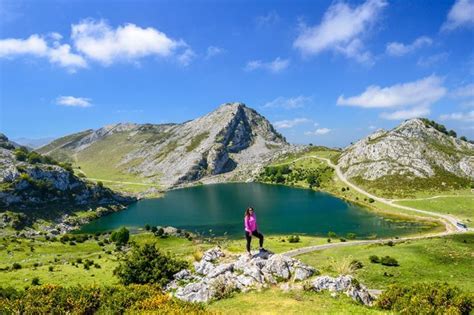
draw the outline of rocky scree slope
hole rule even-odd
[[[274,157],[275,153],[290,148],[286,141],[263,116],[241,103],[226,103],[205,116],[179,124],[118,124],[104,127],[97,130],[89,130],[58,139],[46,146],[39,149],[39,152],[64,160],[68,160],[81,167],[89,177],[96,177],[92,164],[118,176],[122,174],[135,177],[145,182],[160,184],[167,188],[199,180],[223,180],[233,178],[247,179],[258,174],[258,168]]]
[[[0,209],[13,210],[24,210],[30,213],[33,209],[42,208],[46,206],[59,205],[65,208],[77,208],[95,205],[113,205],[122,206],[135,200],[115,193],[109,189],[82,179],[74,175],[71,168],[66,169],[49,158],[47,164],[41,156],[35,153],[29,155],[19,160],[17,150],[4,135],[0,135]],[[32,153],[24,150],[25,154]]]
[[[234,291],[246,292],[253,289],[257,289],[280,284],[281,290],[303,289],[303,285],[297,284],[319,273],[316,269],[303,263],[298,260],[284,255],[267,252],[260,252],[250,257],[246,254],[226,256],[218,246],[206,251],[200,261],[194,263],[194,273],[187,269],[182,270],[174,275],[174,280],[167,285],[166,290],[171,292],[176,297],[182,300],[192,302],[207,302],[213,299],[223,298],[227,294]],[[343,275],[336,278],[321,276],[308,280],[304,289],[318,291],[329,290],[335,294],[339,292],[344,293],[356,301],[370,306],[374,299],[366,288],[353,280],[351,276]]]
[[[392,183],[395,187],[406,182],[415,181],[421,182],[429,180],[430,185],[438,185],[442,186],[448,184],[446,180],[453,184],[465,185],[474,179],[474,145],[470,143],[445,134],[435,129],[421,119],[410,119],[390,131],[380,130],[346,148],[338,159],[338,164],[346,177],[367,182],[377,182],[388,178],[388,184]]]

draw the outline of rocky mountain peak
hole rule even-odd
[[[453,185],[464,185],[474,178],[474,145],[457,138],[443,126],[427,119],[417,118],[405,121],[395,128],[389,131],[379,130],[345,149],[341,155],[338,162],[347,177],[372,181],[382,180],[386,177],[406,180],[406,185],[419,179],[439,178],[439,180],[430,180],[441,185],[446,185],[447,175]],[[384,179],[384,183],[390,182]]]

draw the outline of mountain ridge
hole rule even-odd
[[[239,173],[247,173],[246,166],[263,164],[265,160],[273,157],[277,151],[288,149],[291,147],[283,136],[277,132],[268,120],[256,111],[241,103],[225,103],[206,115],[182,123],[150,124],[118,123],[93,130],[87,130],[60,138],[39,149],[41,153],[50,155],[60,160],[68,160],[80,167],[89,176],[100,178],[102,174],[93,168],[91,154],[100,159],[100,155],[108,156],[111,151],[116,155],[101,166],[110,169],[113,165],[119,170],[113,175],[117,178],[132,178],[144,180],[150,183],[158,183],[167,188],[222,175],[228,178]],[[118,146],[125,150],[120,150]]]

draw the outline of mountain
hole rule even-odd
[[[55,139],[55,138],[50,137],[42,138],[31,138],[21,137],[19,138],[14,138],[13,141],[18,144],[30,148],[35,149],[43,146],[49,143]]]
[[[413,191],[421,189],[440,189],[463,188],[469,185],[474,179],[474,145],[449,134],[443,126],[426,119],[410,119],[390,131],[379,130],[345,149],[338,160],[338,164],[347,177],[362,185],[381,190],[387,194],[395,194],[399,191]]]
[[[20,215],[32,224],[36,219],[55,219],[62,215],[84,209],[90,210],[110,207],[117,210],[135,199],[117,194],[99,184],[89,182],[75,175],[70,165],[59,163],[51,158],[43,156],[33,151],[29,151],[24,148],[16,148],[5,135],[0,134],[0,207],[1,213],[8,209]],[[11,221],[11,217],[4,213],[0,218],[3,223]]]
[[[41,148],[37,151],[63,161],[68,161],[79,167],[88,177],[120,181],[136,181],[158,184],[166,188],[200,180],[206,182],[226,180],[245,180],[258,175],[259,168],[278,153],[291,148],[284,138],[273,127],[270,122],[254,110],[241,103],[226,103],[205,116],[179,124],[143,124],[121,123],[104,127],[96,130],[88,130],[60,138]]]

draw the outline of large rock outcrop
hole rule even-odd
[[[412,119],[406,121],[397,127],[389,131],[380,130],[346,148],[339,158],[338,163],[347,178],[357,178],[367,181],[376,181],[390,175],[394,178],[413,179],[424,179],[440,177],[439,185],[443,183],[442,177],[458,178],[462,181],[474,180],[474,145],[470,143],[448,135],[434,128],[428,120],[420,119]],[[432,187],[437,183],[431,183]]]

